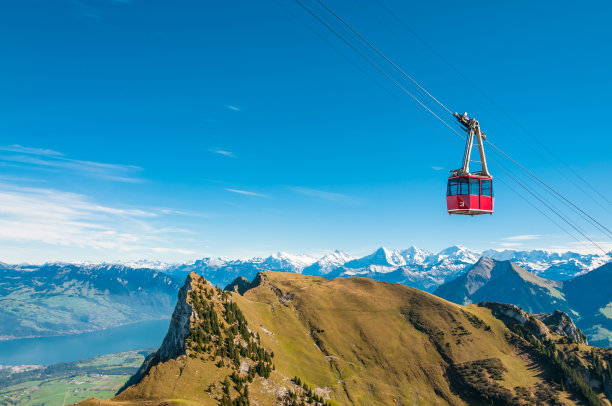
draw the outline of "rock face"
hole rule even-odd
[[[184,284],[179,290],[177,303],[173,312],[168,331],[160,347],[157,351],[146,358],[138,372],[130,378],[126,384],[117,392],[120,393],[126,388],[139,382],[143,376],[147,374],[153,366],[159,364],[186,354],[186,340],[189,335],[191,328],[191,322],[194,317],[194,311],[188,299],[188,293],[194,288],[193,284],[194,280],[203,280],[200,276],[195,273],[191,273],[187,277]]]
[[[238,277],[231,283],[224,288],[224,290],[233,292],[237,292],[241,294],[243,294],[250,288],[251,284],[246,278],[242,277]]]
[[[505,322],[509,327],[514,322],[518,323],[526,328],[534,335],[539,338],[550,336],[551,332],[568,338],[577,343],[584,344],[588,344],[586,336],[578,329],[569,316],[565,313],[556,310],[553,314],[543,313],[534,315],[527,313],[516,305],[491,302],[482,302],[477,305],[491,309],[494,316]]]
[[[587,338],[575,324],[572,320],[566,313],[557,310],[551,314],[537,314],[533,316],[544,323],[549,329],[551,331],[559,335],[567,337],[578,343],[584,344],[588,344]]]
[[[546,326],[542,322],[531,315],[525,312],[519,307],[515,305],[490,302],[482,302],[477,305],[491,309],[494,316],[499,319],[505,322],[506,325],[511,326],[513,323],[517,323],[525,327],[533,334],[537,337],[540,338],[547,336],[550,332]]]
[[[168,331],[156,355],[158,362],[164,362],[170,359],[175,358],[186,353],[186,339],[189,334],[191,321],[194,316],[193,308],[187,299],[188,292],[193,289],[192,283],[195,278],[202,279],[196,273],[192,273],[187,276],[184,286],[179,291],[177,304],[173,313]]]

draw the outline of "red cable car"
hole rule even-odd
[[[447,190],[447,210],[449,214],[476,215],[493,213],[494,205],[492,178],[488,171],[483,145],[483,141],[487,138],[481,131],[477,120],[469,118],[466,112],[463,116],[456,113],[454,115],[462,125],[468,134],[462,168],[451,171],[451,175],[448,179]],[[473,173],[469,173],[469,167],[471,152],[474,141],[474,136],[476,136],[480,155],[481,171]]]

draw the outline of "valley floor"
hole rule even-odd
[[[22,405],[26,406],[49,405],[64,405],[73,404],[94,396],[100,399],[108,399],[114,396],[117,391],[140,366],[149,350],[142,351],[136,350],[100,356],[85,360],[48,366],[44,373],[40,370],[34,370],[2,376],[0,382],[0,405]]]

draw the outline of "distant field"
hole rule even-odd
[[[101,356],[74,362],[51,365],[42,369],[24,372],[12,373],[5,369],[0,371],[0,405],[68,405],[92,397],[103,399],[111,398],[116,392],[141,365],[145,356],[154,350],[136,350]]]

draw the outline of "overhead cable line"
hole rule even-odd
[[[350,47],[377,70],[390,80],[419,104],[440,121],[450,129],[455,132],[458,132],[453,128],[444,120],[410,92],[408,90],[380,68],[377,64],[368,59],[362,52],[356,49],[354,45],[350,43],[344,38],[326,22],[304,5],[302,1],[296,0],[295,1],[322,24],[326,27],[335,35],[342,41]]]
[[[500,105],[481,89],[448,60],[412,29],[380,0],[375,0],[378,5],[382,8],[390,15],[403,27],[427,48],[441,60],[487,100],[526,134],[548,153],[565,167],[569,171],[598,195],[604,201],[611,207],[612,203],[598,190],[594,187],[585,179],[549,148],[543,143]],[[572,182],[577,188],[586,193],[580,186]],[[610,213],[609,208],[604,209]]]
[[[576,226],[568,220],[556,210],[552,207],[536,194],[526,187],[519,181],[505,170],[493,160],[490,160],[495,166],[503,172],[525,190],[543,204],[571,227],[574,229],[601,251],[604,255],[608,253],[598,244]]]
[[[450,114],[452,115],[454,113],[450,110],[417,82],[409,75],[405,73],[402,69],[389,59],[373,45],[365,38],[356,31],[346,22],[340,17],[324,3],[320,0],[317,0],[319,4],[320,4],[333,15],[352,32],[356,35],[394,67],[403,75],[406,77],[436,102]]]
[[[422,92],[435,102],[447,112],[452,114],[450,110],[401,69],[334,12],[321,0],[315,0],[339,21],[344,27],[335,24],[327,19],[324,12],[312,5],[306,5],[307,0],[295,0],[299,5],[368,63],[391,81],[437,119],[463,139],[463,135],[450,125],[428,105],[416,96],[402,84],[402,80],[392,77],[393,73],[385,71],[384,63],[376,62],[376,55],[381,57],[414,85]],[[605,252],[600,246],[575,224],[559,213],[556,209],[546,202],[544,198],[529,189],[507,171],[502,168],[496,163],[494,163],[498,168],[540,202],[595,246]],[[542,181],[498,148],[491,144],[497,151],[517,165],[522,170],[527,173],[567,203],[580,211],[583,218],[588,218],[593,222],[609,232],[609,230]],[[363,43],[362,44],[349,34],[355,34]],[[573,238],[575,238],[572,234],[561,228]],[[454,119],[453,124],[458,124]],[[342,34],[348,34],[345,38]],[[348,27],[350,33],[346,31]],[[321,14],[319,16],[315,11]]]
[[[500,181],[509,189],[515,194],[519,196],[527,203],[545,217],[564,232],[575,240],[580,244],[587,249],[593,248],[585,244],[585,242],[574,235],[556,221],[540,208],[533,203],[522,194],[517,192],[509,183],[505,182],[501,177],[496,180]],[[495,167],[498,165],[494,163]]]
[[[556,209],[545,201],[545,199],[538,193],[527,188],[520,180],[513,176],[493,159],[490,156],[488,160],[507,176],[525,190],[557,216],[590,242],[594,246],[600,250],[605,254],[607,254],[603,248],[587,235],[585,231],[579,226],[571,222]],[[524,195],[517,193],[520,196],[531,205],[534,207],[554,224],[556,225],[567,234],[579,242],[584,245],[580,240],[567,230],[526,199]],[[461,139],[465,140],[465,137],[461,134],[457,133]],[[502,150],[497,149],[498,152],[502,153]],[[512,188],[511,190],[516,193]]]
[[[522,165],[508,155],[489,141],[485,140],[489,145],[500,153],[512,162],[517,166],[524,171],[557,196],[570,205],[576,210],[580,212],[594,223],[599,226],[601,231],[603,231],[612,237],[612,232],[606,227],[592,217],[551,187],[530,171]]]
[[[310,7],[306,10],[323,24],[339,38],[348,45],[364,59],[368,63],[404,90],[408,90],[411,96],[425,108],[439,118],[441,114],[434,112],[436,105],[428,105],[427,100],[432,100],[447,112],[451,111],[436,99],[411,77],[406,74],[388,58],[377,49],[355,30],[346,23],[337,24],[340,18],[335,16],[333,11],[319,0],[318,2],[325,10],[319,9],[314,3],[314,1],[303,0],[297,3],[304,8]],[[392,78],[395,71],[401,72],[403,76]],[[422,92],[426,100],[421,100],[416,94]],[[409,82],[404,82],[403,77],[410,79]],[[391,65],[392,68],[385,66],[385,62]],[[407,89],[416,85],[413,91]],[[328,16],[328,14],[334,16],[334,18]],[[319,13],[315,16],[315,11]],[[322,20],[327,20],[324,24]],[[360,51],[354,48],[360,48]],[[347,32],[347,28],[351,30]],[[352,41],[352,45],[348,43]],[[448,126],[448,122],[444,125]]]

